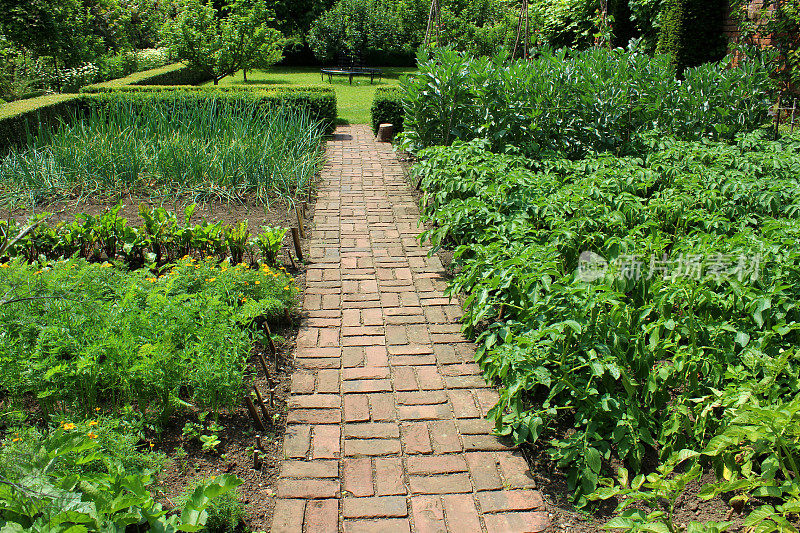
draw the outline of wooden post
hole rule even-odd
[[[266,378],[269,387],[271,387],[273,383],[271,377],[271,375],[266,364],[266,362],[263,356],[264,355],[257,351],[257,356],[261,366]]]
[[[260,392],[254,383],[253,387],[263,416],[265,420],[270,420],[270,415],[268,410],[265,404]]]
[[[277,353],[277,350],[273,340],[272,340],[271,336],[271,332],[268,323],[264,320],[263,325],[266,331],[269,347],[273,354]]]
[[[256,429],[262,432],[266,432],[266,428],[264,424],[260,418],[256,410],[252,400],[249,395],[245,395],[245,400],[246,406],[253,422],[256,427]]]
[[[292,237],[296,254],[299,261],[302,262],[303,260],[299,230],[296,228],[291,228]]]
[[[261,466],[261,462],[260,451],[256,448],[253,453],[253,457],[254,469],[256,470],[260,470]]]
[[[298,223],[299,231],[302,238],[306,239],[306,233],[304,227],[304,223],[300,205],[296,203],[295,206],[295,211]]]

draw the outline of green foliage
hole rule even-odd
[[[206,509],[208,516],[205,525],[205,531],[212,533],[235,533],[242,522],[245,515],[245,510],[243,505],[240,501],[238,492],[235,488],[225,493],[214,499]],[[200,480],[195,483],[192,488],[187,491],[187,495],[195,491],[197,487],[201,487],[210,482],[212,480]],[[187,497],[186,494],[181,501]]]
[[[62,222],[52,226],[47,223],[47,213],[34,217],[25,228],[18,227],[15,222],[0,222],[0,257],[21,257],[30,262],[78,257],[93,261],[107,260],[124,262],[127,267],[136,269],[146,264],[156,267],[162,267],[190,255],[201,257],[215,256],[221,261],[242,262],[247,254],[251,264],[256,264],[255,247],[262,251],[262,260],[271,266],[277,266],[276,259],[287,228],[264,228],[264,232],[251,239],[246,220],[237,224],[211,223],[205,220],[193,225],[188,223],[197,205],[189,205],[181,218],[161,207],[150,208],[143,204],[139,206],[139,214],[143,221],[142,227],[128,225],[127,219],[118,216],[122,203],[100,215],[78,214],[72,223]]]
[[[682,70],[683,49],[685,38],[684,11],[686,0],[664,0],[664,10],[655,53],[669,55],[673,67],[678,73]]]
[[[232,0],[226,3],[222,10],[224,16],[216,11],[213,2],[200,0],[182,0],[177,17],[164,25],[164,41],[176,57],[194,69],[203,73],[216,84],[219,80],[240,70],[268,66],[280,60],[282,56],[282,36],[278,30],[267,26],[272,16],[266,11],[264,2],[248,0]]]
[[[371,109],[372,126],[374,133],[377,133],[379,125],[383,123],[390,123],[394,125],[395,133],[402,132],[404,115],[402,94],[396,87],[380,87],[376,90]]]
[[[23,442],[14,437],[0,449],[0,473],[4,481],[0,486],[0,523],[5,531],[123,531],[128,527],[141,526],[163,532],[200,531],[210,518],[206,509],[241,483],[237,477],[227,474],[199,484],[185,500],[179,515],[168,516],[166,512],[149,491],[154,479],[149,473],[132,472],[105,456],[92,433],[69,428],[65,426],[50,433],[40,440]],[[75,470],[92,463],[102,464],[103,468],[91,473],[76,474]]]
[[[721,0],[664,0],[656,49],[656,53],[669,55],[677,72],[682,73],[686,67],[694,67],[709,61],[717,61],[723,58],[726,52],[727,41],[721,29],[726,15],[727,3]]]
[[[796,37],[800,32],[800,6],[795,2],[783,2],[776,0],[767,0],[757,3],[744,0],[735,0],[730,3],[731,18],[738,23],[740,32],[739,44],[751,46],[748,50],[742,50],[748,55],[760,55],[765,47],[769,52],[770,71],[778,81],[781,90],[796,93],[800,82],[800,43]]]
[[[170,65],[136,73],[120,78],[105,82],[85,86],[81,88],[80,92],[94,93],[126,87],[151,86],[192,85],[210,80],[206,74],[197,71],[188,66],[178,63]]]
[[[265,267],[260,270],[213,260],[196,261],[186,257],[160,276],[143,269],[130,273],[112,267],[109,263],[89,263],[79,259],[29,265],[17,260],[2,264],[0,291],[5,295],[0,307],[0,322],[6,334],[0,353],[0,376],[11,398],[33,395],[43,413],[93,413],[96,407],[115,412],[133,404],[147,417],[164,423],[175,410],[192,403],[215,411],[240,404],[246,363],[252,344],[249,327],[257,317],[283,317],[286,308],[293,306],[297,291],[290,277],[278,270]]]
[[[544,50],[533,60],[508,63],[506,55],[474,59],[464,54],[440,50],[429,59],[420,56],[419,74],[406,77],[401,82],[405,110],[404,133],[407,147],[414,149],[477,138],[489,140],[492,150],[501,151],[511,144],[527,156],[579,158],[591,153],[606,152],[623,155],[643,153],[648,132],[653,131],[683,139],[733,139],[738,133],[752,131],[766,122],[769,105],[769,77],[764,64],[756,60],[746,61],[733,69],[724,63],[704,65],[685,71],[683,81],[676,80],[667,56],[650,57],[634,50],[593,49],[574,53]]]
[[[645,467],[645,458],[658,453],[664,459],[683,447],[700,450],[721,433],[743,404],[769,406],[796,398],[800,388],[799,315],[800,257],[792,245],[798,237],[800,140],[796,137],[770,143],[754,133],[733,144],[650,139],[643,156],[620,158],[604,153],[581,160],[532,160],[487,151],[491,143],[481,140],[424,150],[414,173],[422,177],[424,220],[431,228],[422,234],[435,246],[453,247],[455,275],[448,294],[466,294],[464,324],[467,334],[478,334],[478,361],[488,379],[500,383],[500,400],[491,413],[498,431],[519,442],[550,438],[549,454],[563,470],[579,504],[595,489],[612,457],[639,474]],[[598,254],[609,262],[609,268],[590,282],[578,275],[583,252]],[[721,269],[692,272],[674,269],[687,257],[723,258]],[[647,276],[648,261],[654,258],[667,264],[669,272]],[[623,267],[632,258],[644,263],[641,278]],[[791,424],[775,420],[775,429]],[[759,425],[765,439],[771,434]]]
[[[104,93],[86,96],[82,103],[92,108],[79,120],[75,117],[59,129],[41,128],[24,149],[14,149],[0,161],[0,194],[6,199],[21,199],[32,203],[101,191],[107,194],[135,190],[151,193],[155,190],[188,194],[195,198],[208,196],[234,198],[246,195],[265,199],[271,194],[294,195],[307,188],[321,165],[322,126],[314,122],[302,108],[295,110],[292,103],[320,95],[301,93],[279,94],[237,91],[217,92],[170,92],[160,93]]]
[[[73,113],[79,99],[77,95],[49,95],[41,97],[18,101],[0,105],[0,150],[21,142],[27,137],[27,132],[36,130],[39,126],[46,127],[55,127],[61,119],[68,117]]]
[[[383,0],[339,0],[335,5],[314,22],[308,35],[309,44],[316,57],[325,63],[336,60],[341,56],[362,60],[366,57],[378,55],[388,56],[397,55],[408,57],[414,56],[410,43],[402,41],[400,15],[390,2]]]
[[[255,236],[254,243],[260,251],[263,259],[265,263],[271,266],[276,266],[278,253],[280,252],[285,236],[290,229],[282,227],[274,227],[264,226],[260,234]]]

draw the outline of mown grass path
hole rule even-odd
[[[340,127],[326,148],[328,157],[319,188],[303,312],[306,317],[298,337],[289,413],[272,532],[354,531],[455,531],[459,532],[542,531],[549,525],[543,503],[521,454],[492,437],[485,414],[496,403],[497,393],[486,385],[473,358],[473,345],[459,333],[460,306],[444,297],[443,264],[416,241],[418,209],[390,145],[375,143],[367,126]]]

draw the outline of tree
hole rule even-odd
[[[268,13],[261,0],[234,0],[223,7],[224,16],[219,16],[211,0],[185,0],[180,7],[176,18],[164,24],[164,41],[177,58],[211,78],[215,85],[223,78],[244,68],[265,67],[280,60],[283,41],[281,32],[268,26]]]

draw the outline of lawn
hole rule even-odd
[[[376,80],[371,85],[368,78],[362,77],[355,77],[351,86],[346,76],[334,77],[331,85],[326,79],[322,80],[319,67],[275,67],[268,70],[259,70],[248,72],[247,84],[321,85],[333,86],[336,91],[339,123],[352,124],[370,124],[370,109],[376,87],[398,84],[400,75],[413,73],[416,69],[412,67],[407,68],[389,67],[382,68],[383,72],[383,80]],[[232,76],[227,77],[220,81],[220,85],[232,85],[245,83],[241,71]]]

